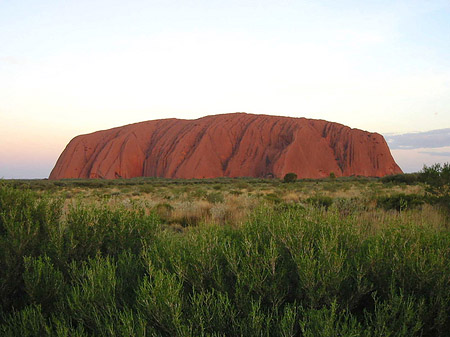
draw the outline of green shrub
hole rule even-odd
[[[139,310],[146,319],[154,326],[166,335],[173,336],[177,335],[182,336],[187,332],[187,327],[182,316],[182,311],[183,303],[182,296],[183,292],[182,283],[175,275],[160,271],[154,271],[149,277],[145,277],[142,282],[137,291],[137,303]]]
[[[201,199],[206,198],[208,194],[207,191],[201,188],[197,188],[190,192],[190,196],[195,199]]]
[[[18,336],[29,337],[42,336],[46,335],[47,322],[41,310],[40,306],[28,306],[22,310],[14,312],[5,319],[5,323],[0,327],[0,332],[2,336],[9,337],[14,337]]]
[[[421,179],[420,174],[416,173],[408,173],[404,174],[400,174],[390,175],[385,176],[380,179],[383,184],[391,183],[396,184],[405,184],[409,185],[418,183]]]
[[[61,300],[64,290],[64,283],[63,274],[54,267],[49,257],[44,255],[37,258],[29,257],[24,257],[24,269],[23,276],[25,291],[29,298],[28,301],[35,305],[40,305],[43,311],[49,312],[53,310],[56,302]]]
[[[278,204],[282,202],[282,199],[275,193],[270,193],[266,195],[265,194],[264,198],[269,201],[275,204]]]
[[[389,196],[382,196],[377,198],[377,206],[385,209],[386,210],[393,210],[402,211],[415,208],[423,204],[424,202],[424,197],[416,194],[409,194],[399,193],[401,194],[396,194]]]
[[[245,189],[249,187],[250,185],[248,183],[241,181],[236,183],[235,184],[236,188],[241,189]]]
[[[335,198],[333,201],[333,205],[342,216],[348,216],[354,214],[361,214],[369,209],[368,200],[363,198],[352,197],[354,198]]]
[[[387,213],[382,209],[363,214],[369,202],[365,199],[335,199],[327,212],[315,207],[303,207],[297,203],[261,203],[242,224],[216,226],[206,223],[177,232],[161,227],[155,210],[149,210],[145,204],[133,203],[120,204],[117,200],[92,204],[80,201],[67,207],[35,192],[23,191],[0,183],[1,221],[0,246],[0,336],[305,336],[447,336],[450,329],[450,238],[448,225],[423,216],[429,212]],[[252,187],[264,194],[261,189],[281,191],[274,185],[258,180]],[[328,205],[315,197],[311,203],[321,207]],[[379,221],[367,221],[367,217],[379,217]]]
[[[219,203],[224,202],[224,195],[220,192],[211,192],[206,196],[206,200],[212,203]]]
[[[339,311],[337,302],[333,301],[330,306],[325,306],[319,309],[309,308],[311,309],[301,308],[300,315],[301,318],[299,322],[302,336],[309,337],[345,336],[364,336],[362,324],[353,316],[345,310]]]
[[[281,203],[276,204],[274,208],[275,211],[280,212],[287,212],[291,211],[296,212],[300,212],[305,210],[305,207],[299,203],[295,203],[291,202],[292,203],[283,202],[279,202]]]
[[[238,196],[243,194],[243,192],[239,190],[231,190],[229,193],[232,195]]]
[[[37,193],[29,190],[20,190],[4,185],[0,181],[0,306],[4,308],[16,307],[21,308],[26,298],[22,274],[24,270],[24,256],[37,257],[42,254],[54,254],[52,238],[56,233],[61,216],[62,201],[58,199],[53,200],[47,197],[39,197]]]
[[[286,183],[295,182],[297,179],[297,174],[293,173],[288,173],[284,176],[283,181]]]
[[[172,222],[180,224],[183,227],[193,227],[197,226],[202,223],[204,219],[201,213],[185,213],[180,216],[175,218],[174,218]]]
[[[140,185],[138,188],[139,191],[143,193],[150,194],[148,193],[153,193],[155,190],[154,186],[149,184],[143,184],[145,185]]]
[[[386,336],[391,334],[394,330],[398,336],[417,336],[422,335],[421,331],[423,327],[423,323],[421,319],[424,307],[424,300],[417,301],[414,296],[405,296],[401,289],[397,292],[391,288],[388,300],[381,301],[373,294],[375,304],[373,313],[366,312],[365,315],[367,329],[367,333],[374,336]]]
[[[160,203],[155,206],[155,210],[157,214],[160,218],[163,221],[167,222],[171,220],[172,215],[174,208],[171,204],[167,203]]]
[[[237,335],[237,329],[229,322],[233,322],[237,321],[238,313],[232,302],[226,293],[219,292],[214,290],[201,292],[194,291],[189,299],[190,311],[188,315],[191,327],[191,330],[195,336],[200,336],[208,334],[213,334],[226,336]]]
[[[443,206],[447,211],[450,215],[450,163],[445,163],[442,165],[438,163],[430,167],[424,166],[423,170],[420,173],[421,180],[426,184],[428,193],[432,198]]]
[[[68,290],[67,307],[68,312],[73,319],[78,323],[90,328],[91,331],[98,334],[103,328],[103,325],[107,322],[111,315],[115,314],[117,310],[117,279],[116,274],[117,264],[111,259],[97,256],[94,258],[90,258],[85,262],[78,264],[74,262],[70,264],[70,271],[73,282],[72,287]]]
[[[306,202],[316,207],[323,208],[327,210],[333,203],[333,199],[330,197],[326,196],[322,196],[318,195],[318,196],[311,197],[307,199],[306,198]]]

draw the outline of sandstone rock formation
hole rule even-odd
[[[71,140],[61,155],[50,175],[49,179],[76,178],[129,178],[141,176],[175,178],[252,177],[282,177],[289,172],[294,172],[301,178],[316,178],[327,177],[332,171],[337,176],[381,176],[403,172],[393,159],[384,138],[378,134],[350,128],[340,124],[319,120],[238,113],[208,116],[194,120],[166,119],[143,122],[78,136]]]

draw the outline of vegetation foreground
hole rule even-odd
[[[286,183],[275,180],[230,179],[203,181],[172,181],[156,179],[141,179],[126,181],[0,181],[0,336],[11,336],[448,336],[450,329],[450,235],[447,209],[435,201],[429,191],[430,186],[402,176],[392,180],[360,179],[332,179]]]

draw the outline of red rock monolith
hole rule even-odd
[[[71,140],[59,158],[49,177],[51,179],[76,178],[102,178],[107,179],[141,177],[192,178],[237,177],[283,177],[286,173],[293,172],[300,178],[317,178],[328,177],[332,171],[337,176],[350,176],[355,175],[377,177],[403,172],[395,162],[383,137],[379,134],[350,128],[340,124],[320,120],[239,113],[206,116],[193,120],[170,119],[156,120],[138,123],[78,136]]]

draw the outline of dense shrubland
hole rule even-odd
[[[7,336],[446,336],[450,330],[450,234],[445,207],[428,201],[423,183],[334,178],[322,181],[300,181],[287,184],[273,180],[225,180],[180,182],[163,180],[105,181],[8,181],[0,182],[0,335]]]

